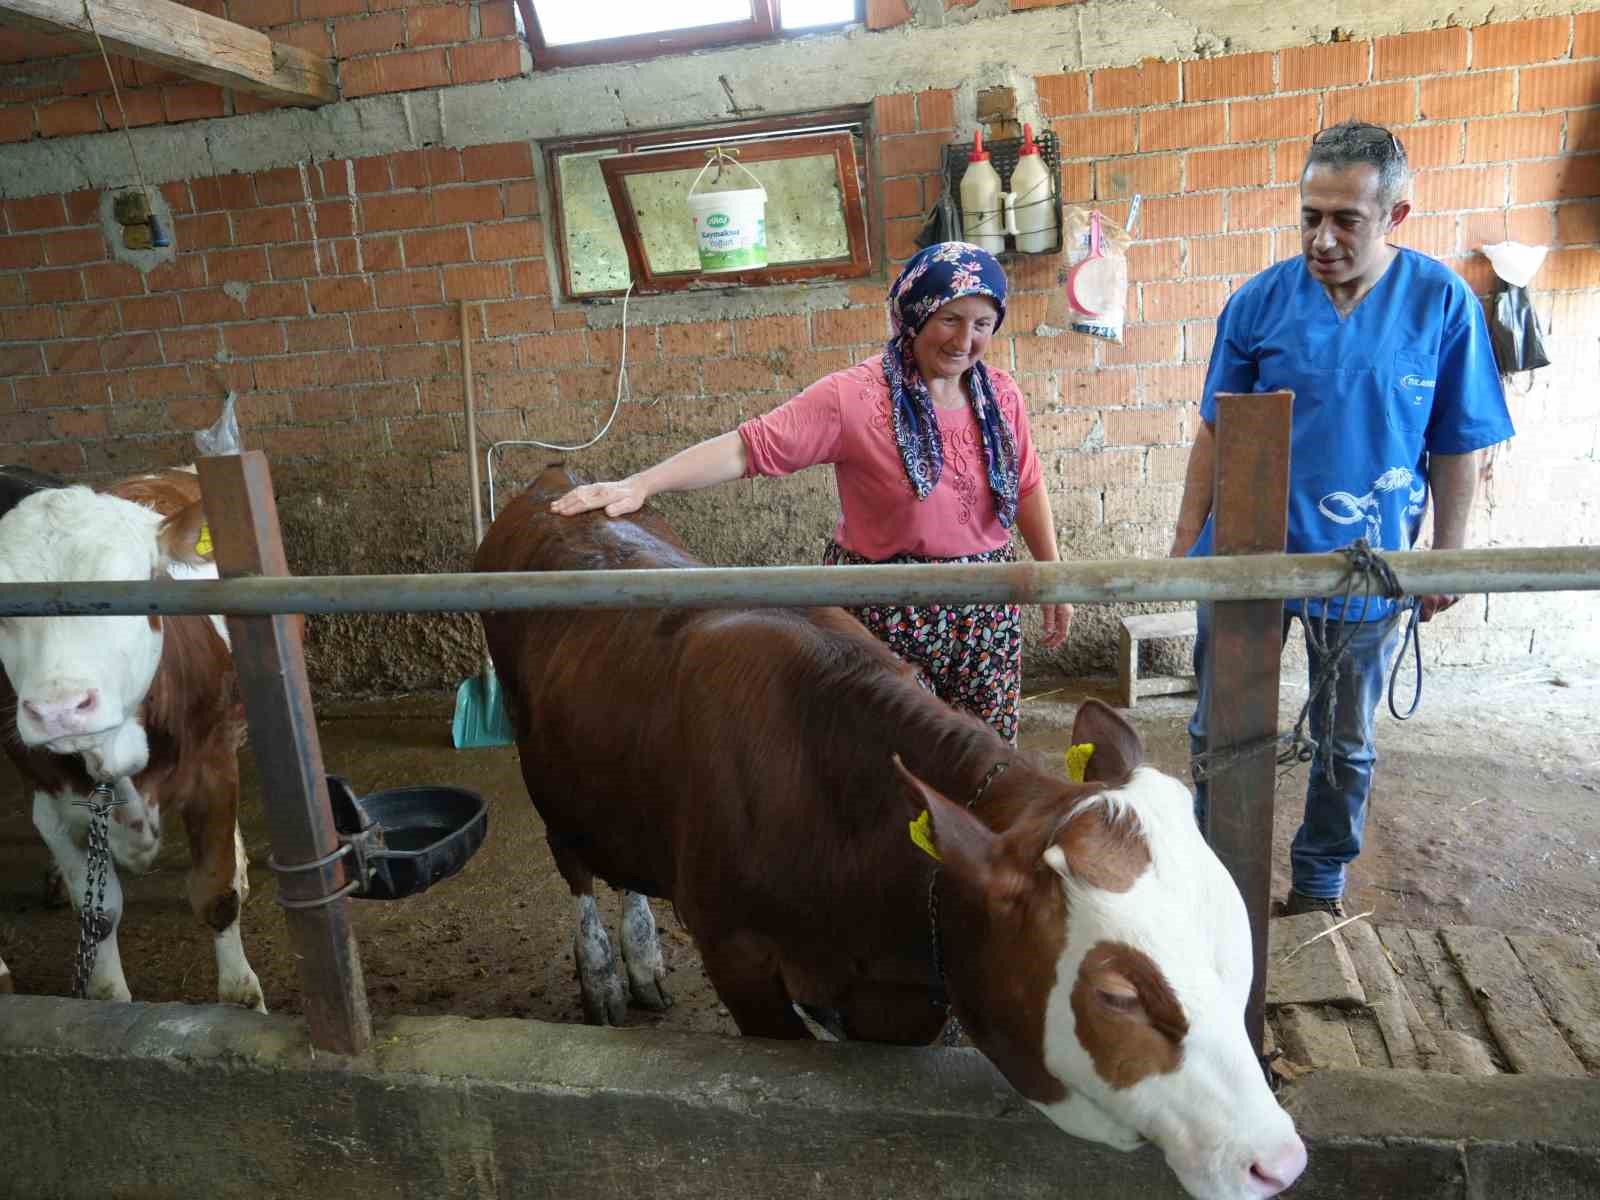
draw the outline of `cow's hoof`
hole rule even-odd
[[[122,1003],[131,1002],[131,993],[123,979],[96,982],[92,981],[87,990],[87,999]]]
[[[0,969],[0,994],[13,994],[15,991],[14,978],[9,970]]]
[[[672,1006],[672,1000],[665,988],[663,979],[658,976],[651,979],[642,979],[633,975],[630,969],[629,986],[632,1002],[640,1007],[653,1011],[664,1011]]]
[[[614,968],[608,973],[597,973],[586,976],[580,972],[579,980],[586,1023],[593,1025],[619,1027],[625,1023],[627,1008],[627,989],[620,974]]]
[[[225,1004],[233,1004],[265,1014],[267,1010],[264,1000],[264,995],[258,979],[252,971],[248,976],[228,981],[219,986],[219,1001]]]

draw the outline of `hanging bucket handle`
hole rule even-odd
[[[706,151],[707,161],[695,178],[688,190],[688,195],[693,195],[705,173],[714,163],[727,162],[744,172],[761,192],[764,204],[767,197],[766,189],[759,179],[732,154],[728,153],[719,146],[711,150]]]

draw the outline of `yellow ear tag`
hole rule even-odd
[[[925,809],[917,818],[909,823],[909,833],[911,841],[925,853],[937,861],[942,861],[942,856],[933,842],[931,830],[931,815]]]
[[[202,524],[195,546],[195,553],[202,557],[210,557],[213,552],[213,544],[208,524]]]
[[[1086,768],[1095,748],[1092,743],[1074,744],[1066,751],[1065,758],[1066,768],[1072,781],[1081,783],[1085,780]]]

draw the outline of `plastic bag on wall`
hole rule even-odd
[[[235,410],[237,396],[235,392],[229,391],[226,397],[222,413],[213,425],[194,434],[194,442],[201,456],[206,457],[236,455],[242,452],[241,438]]]
[[[1545,346],[1545,335],[1528,289],[1524,286],[1503,284],[1501,289],[1492,297],[1485,300],[1486,316],[1500,373],[1504,376],[1536,369],[1551,364]]]
[[[1066,283],[1068,326],[1071,330],[1120,344],[1123,340],[1128,282],[1127,249],[1132,239],[1128,232],[1098,210],[1070,206],[1065,215],[1064,237],[1068,264]]]

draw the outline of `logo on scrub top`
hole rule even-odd
[[[1407,374],[1400,380],[1403,386],[1416,388],[1435,389],[1436,381],[1432,379],[1425,379],[1413,374]]]

